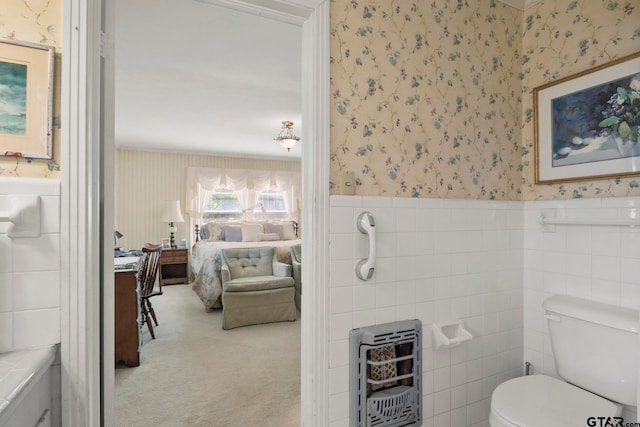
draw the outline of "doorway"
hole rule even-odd
[[[113,346],[112,324],[113,301],[107,296],[113,293],[113,271],[111,266],[113,214],[103,209],[113,191],[113,148],[107,144],[100,147],[94,143],[109,133],[108,113],[113,100],[106,89],[101,98],[95,95],[110,86],[108,67],[101,62],[108,57],[109,38],[100,33],[111,34],[113,13],[112,4],[98,0],[68,0],[64,8],[64,44],[70,47],[63,59],[63,115],[69,130],[64,137],[62,159],[64,165],[62,189],[61,230],[66,237],[62,247],[62,313],[66,320],[63,329],[63,346],[73,351],[62,351],[61,360],[64,375],[62,385],[64,424],[70,426],[113,425],[113,383],[108,367],[113,365]],[[303,298],[302,329],[302,422],[307,426],[328,424],[328,348],[327,313],[329,194],[329,79],[328,60],[329,3],[309,1],[288,3],[272,2],[286,8],[292,4],[303,21],[303,117],[306,124],[301,138],[308,142],[302,161],[303,177],[303,207],[302,223],[306,234],[303,250],[308,258],[313,260],[303,272],[303,281],[309,284],[309,290]],[[96,290],[95,283],[103,283],[102,296]]]
[[[153,340],[143,326],[140,365],[132,369],[119,365],[115,369],[116,425],[167,425],[198,424],[198,419],[215,419],[221,425],[230,425],[235,413],[236,423],[251,425],[252,413],[264,413],[286,425],[299,416],[300,317],[294,325],[255,326],[241,331],[221,331],[221,309],[204,310],[212,304],[204,295],[216,292],[218,282],[210,283],[211,271],[204,269],[207,279],[198,276],[204,261],[197,254],[224,243],[201,243],[193,247],[193,227],[188,226],[194,217],[192,195],[184,188],[193,188],[195,180],[208,189],[209,182],[190,172],[197,167],[227,170],[226,189],[240,190],[242,177],[251,176],[251,170],[277,170],[271,182],[278,182],[297,165],[299,175],[301,144],[288,151],[272,140],[283,118],[294,120],[300,133],[302,26],[200,1],[170,1],[153,12],[154,19],[143,22],[154,2],[146,0],[133,3],[117,0],[115,24],[115,114],[116,172],[116,228],[125,235],[119,242],[126,248],[140,248],[147,242],[158,243],[167,236],[166,225],[156,218],[164,200],[177,200],[185,221],[177,225],[176,242],[186,237],[195,278],[200,277],[192,292],[191,285],[162,286],[164,296],[152,299],[160,324]],[[237,206],[224,205],[225,221],[241,222],[245,213],[236,198]],[[264,392],[264,399],[252,398],[251,389],[244,389],[244,383],[253,383]],[[253,159],[260,150],[269,150],[278,158]],[[280,248],[277,253],[281,257],[289,242],[266,242]],[[174,134],[180,134],[175,149],[169,145]],[[155,395],[155,399],[136,399],[137,394]],[[264,219],[262,211],[253,212],[254,220]],[[266,243],[238,243],[243,246],[262,246]],[[301,202],[289,203],[292,212]],[[122,308],[122,297],[114,302]],[[195,221],[202,227],[208,220]],[[300,196],[298,176],[296,193]]]

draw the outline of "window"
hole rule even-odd
[[[235,192],[231,190],[221,189],[216,189],[210,196],[204,212],[203,218],[208,221],[217,220],[240,220],[242,217],[242,210],[240,206],[240,203]]]
[[[242,208],[235,192],[227,189],[217,189],[211,193],[204,211],[203,218],[208,221],[219,220],[227,221],[243,219]],[[277,190],[266,190],[259,193],[257,202],[253,212],[254,220],[285,220],[289,218],[282,192]]]
[[[257,206],[254,211],[254,217],[258,218],[274,220],[285,220],[290,219],[286,207],[282,191],[274,190],[265,190],[259,194]]]

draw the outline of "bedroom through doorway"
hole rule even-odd
[[[238,419],[239,415],[247,416],[245,425],[251,425],[251,410],[261,414],[261,426],[268,412],[275,425],[300,425],[300,335],[301,313],[297,312],[297,321],[243,327],[227,331],[221,329],[220,309],[207,311],[190,285],[163,286],[164,295],[153,300],[160,324],[156,331],[156,340],[151,340],[145,327],[139,368],[116,368],[115,393],[116,425],[180,425],[183,421],[193,425],[209,425],[210,420]],[[151,17],[154,26],[164,28],[157,5],[146,7],[136,6],[132,16],[122,15],[124,0],[116,2],[116,93],[115,218],[118,231],[126,220],[135,222],[119,243],[127,247],[139,247],[142,241],[167,235],[167,225],[158,220],[144,221],[142,217],[153,218],[159,215],[151,206],[163,190],[177,195],[184,194],[186,183],[177,178],[188,167],[214,167],[226,169],[258,169],[273,170],[283,165],[287,171],[297,170],[302,174],[300,158],[304,139],[290,151],[298,150],[297,160],[290,160],[288,151],[278,146],[282,153],[270,158],[255,148],[249,148],[250,154],[239,152],[242,137],[224,137],[220,156],[200,149],[190,153],[181,139],[188,139],[184,128],[165,132],[165,137],[148,135],[163,122],[162,116],[151,114],[150,121],[142,118],[144,109],[136,108],[134,92],[128,87],[152,82],[163,94],[148,95],[146,102],[157,105],[162,95],[165,109],[181,108],[175,94],[182,79],[178,73],[170,84],[159,80],[158,68],[151,72],[145,67],[154,67],[152,63],[141,66],[142,73],[127,72],[128,83],[118,85],[119,46],[124,45],[118,32],[123,28],[131,28],[132,22]],[[195,65],[188,65],[189,56],[183,47],[175,57],[170,55],[169,45],[185,43],[184,33],[176,39],[167,34],[161,39],[152,37],[155,33],[145,32],[138,42],[126,44],[131,54],[144,57],[162,45],[163,60],[174,73],[187,69],[190,79],[198,79],[198,70],[206,70],[202,51],[194,57]],[[135,118],[133,127],[141,126],[145,140],[154,139],[157,146],[137,147],[136,129],[118,135],[127,120],[121,118],[119,107],[124,104],[137,113],[125,112],[125,116]],[[185,223],[177,224],[178,234],[192,244],[193,233],[189,226],[187,201],[181,200]],[[183,4],[182,11],[169,14],[179,31],[204,31],[197,25],[189,26],[189,21],[181,15],[185,8]],[[240,14],[240,19],[250,17],[240,12],[194,1],[195,8],[202,12],[216,8],[230,23],[229,13]],[[207,127],[217,125],[222,119],[206,115],[195,97],[190,97],[191,102],[201,109],[193,114]],[[238,36],[230,35],[215,38],[210,44],[226,44],[236,37],[253,44],[261,37],[240,32]],[[154,171],[148,200],[143,200],[131,187],[143,187]],[[260,144],[278,145],[272,138],[280,131],[277,127],[262,133]],[[297,133],[302,125],[299,102],[297,114],[285,111],[278,120],[292,118],[296,124]],[[302,68],[302,61],[285,48],[288,67]],[[254,64],[249,73],[269,78],[272,74]],[[247,126],[253,123],[254,111],[246,114],[236,112]],[[242,80],[243,75],[237,73],[222,82],[245,81],[250,87],[257,82]],[[148,211],[131,216],[131,206],[147,205]],[[237,92],[234,96],[247,105],[251,98],[245,93]],[[274,400],[279,394],[287,404],[279,409]],[[138,399],[140,395],[154,395],[154,399]],[[171,141],[178,142],[179,149],[171,148]],[[303,36],[298,26],[298,45]],[[180,115],[175,113],[174,121],[179,122]],[[232,387],[239,382],[247,387]],[[284,26],[292,27],[291,23],[279,23]],[[241,127],[236,125],[235,130],[240,134]],[[276,113],[276,106],[267,113]],[[291,105],[280,100],[279,105]],[[276,84],[282,93],[283,85]],[[279,62],[283,55],[276,55]]]

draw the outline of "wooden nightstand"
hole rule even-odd
[[[163,249],[161,253],[159,278],[161,286],[181,283],[188,284],[188,264],[189,262],[188,249]]]

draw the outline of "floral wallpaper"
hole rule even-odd
[[[547,185],[535,185],[533,98],[533,89],[538,86],[591,68],[630,54],[640,51],[640,0],[623,1],[603,0],[592,1],[558,0],[554,1],[546,0],[531,7],[524,12],[522,69],[520,76],[522,83],[523,111],[522,126],[522,155],[520,167],[522,171],[522,196],[524,200],[622,196],[640,196],[640,176],[625,178],[586,181]]]
[[[354,170],[356,179],[356,194],[417,197],[516,199],[520,185],[520,173],[517,169],[520,153],[520,135],[521,85],[519,79],[522,12],[495,1],[418,1],[333,1],[331,9],[331,86],[332,93],[331,130],[331,192],[336,193],[340,170]]]
[[[53,156],[52,160],[16,158],[0,156],[0,176],[60,179],[60,173],[61,121],[60,117],[61,105],[61,96],[60,91],[61,83],[62,11],[62,0],[2,0],[2,7],[0,11],[0,39],[10,39],[47,45],[55,47],[54,91],[53,122]]]
[[[339,194],[340,171],[354,170],[356,181],[356,194],[375,196],[517,200],[525,199],[639,195],[639,179],[634,178],[539,186],[534,184],[532,88],[640,49],[639,0],[622,2],[603,0],[584,2],[565,0],[543,0],[524,12],[494,0],[458,1],[441,0],[414,2],[371,0],[331,0],[331,194]]]

